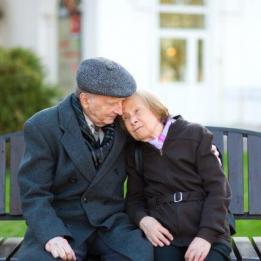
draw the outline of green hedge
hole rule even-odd
[[[30,50],[19,48],[10,49],[0,48],[0,134],[13,131],[21,130],[26,119],[36,112],[53,104],[59,96],[57,89],[53,86],[47,85],[44,81],[44,70],[39,58]]]

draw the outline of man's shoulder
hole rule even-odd
[[[29,118],[26,122],[27,123],[35,124],[37,125],[41,125],[46,124],[52,122],[56,119],[57,119],[57,109],[58,105],[51,107],[43,109],[43,110],[37,112]]]
[[[53,106],[42,110],[37,112],[29,118],[26,122],[27,123],[35,124],[39,126],[40,125],[51,126],[49,125],[54,126],[56,122],[57,123],[58,123],[59,117],[59,111],[66,111],[68,114],[68,108],[70,105],[70,96],[66,96],[65,99]]]

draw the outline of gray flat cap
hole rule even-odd
[[[99,57],[99,58],[86,59],[80,63],[77,73],[77,84],[80,89],[87,92],[95,94],[108,96],[119,97],[127,97],[133,94],[136,90],[136,83],[134,79],[130,73],[124,68],[120,65],[115,62],[108,59]]]

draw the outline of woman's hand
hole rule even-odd
[[[140,221],[139,225],[145,234],[147,238],[152,244],[155,247],[159,246],[163,247],[165,245],[170,245],[170,241],[174,240],[173,239],[173,237],[168,230],[164,227],[154,218],[149,216],[144,216]]]
[[[217,158],[220,165],[222,168],[222,164],[220,156],[219,151],[218,151],[216,146],[212,144],[211,149],[211,151],[216,157]]]
[[[188,261],[204,261],[209,252],[211,247],[211,245],[208,241],[204,239],[196,236],[190,244],[185,254],[185,260]]]

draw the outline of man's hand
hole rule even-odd
[[[205,259],[208,254],[210,250],[211,244],[207,241],[204,239],[196,236],[190,244],[185,254],[185,260],[188,261],[201,261],[205,260]]]
[[[159,246],[163,247],[165,245],[170,245],[170,241],[174,240],[173,239],[173,237],[168,230],[159,223],[155,218],[148,216],[142,218],[139,224],[140,228],[142,229],[145,234],[147,238],[152,244],[152,245],[156,247]]]
[[[219,162],[220,166],[222,166],[222,161],[221,163],[220,155],[218,151],[216,146],[214,145],[212,145],[211,150],[211,152],[215,155]]]
[[[65,261],[76,261],[76,257],[74,252],[66,239],[62,237],[54,237],[47,242],[45,246],[45,250],[51,253],[54,258],[60,258]]]

